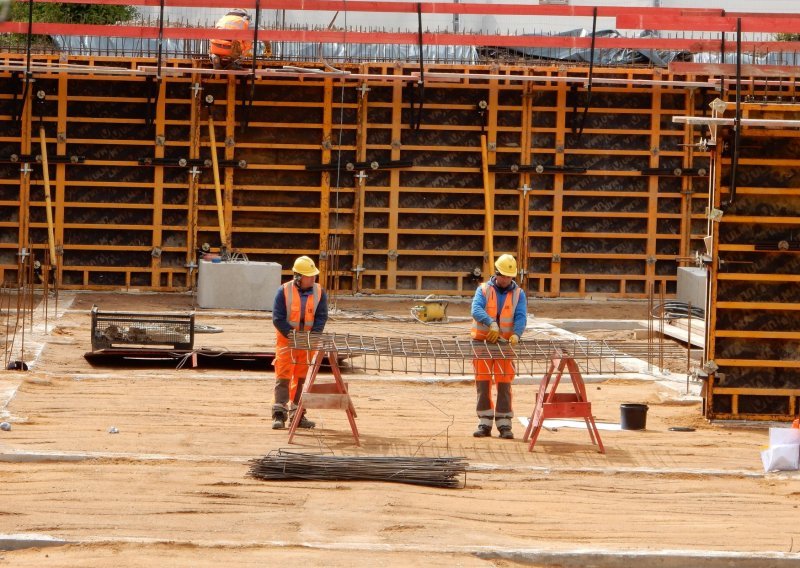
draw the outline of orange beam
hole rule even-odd
[[[422,13],[439,14],[512,15],[576,16],[593,17],[595,6],[494,4],[471,3],[424,2],[418,4]],[[345,0],[271,0],[266,7],[271,10],[292,10],[342,12],[408,13],[417,13],[418,2],[349,1]],[[719,9],[689,8],[669,8],[614,6],[597,6],[598,17],[613,17],[623,14],[661,14],[677,16],[687,15],[708,16],[724,16],[726,11]],[[257,0],[165,0],[164,7],[198,7],[255,9]],[[160,6],[160,0],[91,0],[37,0],[37,3],[47,3]],[[757,17],[758,13],[747,15]]]

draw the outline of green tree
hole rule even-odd
[[[782,33],[778,33],[775,37],[776,41],[784,41],[791,42],[800,41],[800,34]]]
[[[129,21],[137,15],[137,10],[131,6],[84,4],[34,3],[33,10],[33,22],[90,24],[111,24]],[[29,8],[29,2],[13,2],[10,20],[24,22],[28,20]]]
[[[34,22],[104,25],[130,21],[138,15],[137,10],[131,6],[80,4],[42,3],[34,3],[32,17]],[[29,3],[25,1],[13,1],[8,19],[10,21],[27,22],[29,17]],[[16,49],[26,45],[28,39],[25,34],[0,34],[5,39],[2,43]],[[33,46],[43,49],[49,49],[52,45],[52,39],[48,36],[33,36]]]

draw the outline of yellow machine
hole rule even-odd
[[[422,323],[447,323],[447,318],[446,312],[448,301],[434,299],[432,294],[421,301],[422,303],[411,308],[412,317]]]

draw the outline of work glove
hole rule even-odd
[[[499,336],[499,327],[497,323],[493,322],[490,326],[487,334],[486,341],[490,343],[497,343]]]
[[[515,334],[513,334],[509,337],[508,341],[511,347],[517,346],[520,340],[519,336]]]

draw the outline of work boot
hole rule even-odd
[[[502,426],[498,428],[499,430],[499,437],[503,439],[513,439],[514,435],[510,426]]]
[[[491,426],[480,424],[477,429],[472,435],[479,438],[484,437],[491,437]]]
[[[298,428],[311,429],[315,428],[316,424],[315,422],[310,420],[304,415],[303,415],[300,420],[298,424]]]
[[[276,430],[285,428],[285,423],[287,419],[287,413],[284,406],[276,403],[273,407],[272,420],[273,418],[272,429]]]
[[[298,428],[311,429],[315,428],[316,424],[312,421],[307,418],[304,410],[302,415],[299,421],[297,426]],[[289,419],[290,423],[294,420],[296,409],[290,409],[289,414]]]

